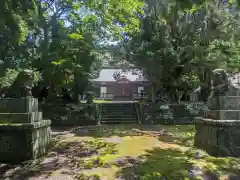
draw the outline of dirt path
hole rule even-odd
[[[165,131],[161,127],[156,130],[155,125],[152,131],[151,128],[141,129],[129,127],[126,131],[126,127],[116,127],[93,128],[65,129],[53,129],[53,137],[57,143],[46,156],[34,161],[30,161],[18,166],[0,165],[0,179],[5,180],[97,180],[101,179],[106,180],[117,180],[139,179],[145,177],[146,180],[157,179],[161,179],[165,176],[169,179],[174,180],[181,180],[185,177],[192,179],[197,177],[203,180],[240,180],[239,176],[231,175],[232,167],[226,167],[232,164],[238,164],[240,160],[236,159],[219,159],[211,157],[197,150],[196,152],[191,150],[192,133],[186,127],[186,132],[181,129],[171,127]],[[217,168],[225,170],[220,177],[216,172]],[[202,165],[199,168],[198,164]],[[226,170],[229,169],[229,174]],[[237,168],[235,171],[239,171]]]

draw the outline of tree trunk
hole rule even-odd
[[[152,90],[152,104],[155,104],[156,100],[156,89],[153,85]]]
[[[77,105],[79,102],[79,91],[80,87],[79,89],[79,83],[80,79],[78,73],[75,72],[74,77],[73,88],[72,86],[73,90],[73,100]]]
[[[152,113],[151,118],[151,124],[153,124],[155,122],[156,118],[156,111],[155,113],[156,107],[156,89],[155,85],[152,85],[152,111],[151,115]]]

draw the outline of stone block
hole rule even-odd
[[[240,96],[214,96],[216,97],[211,97],[208,101],[208,108],[211,110],[240,110]]]
[[[240,96],[240,93],[239,88],[238,88],[235,86],[230,85],[227,93],[226,94],[226,95],[235,96]],[[237,86],[238,86],[238,85],[237,84]]]
[[[228,156],[239,157],[240,155],[240,144],[239,140],[240,132],[240,121],[238,120],[220,120],[222,121],[200,118],[196,118],[196,121],[195,126],[196,132],[194,141],[194,145],[199,148],[203,149],[211,155],[216,156]]]
[[[177,119],[181,117],[186,117],[191,116],[191,114],[189,110],[187,109],[187,105],[185,104],[170,104],[170,108],[172,109],[173,114],[173,118]]]
[[[221,156],[230,156],[239,157],[240,155],[240,140],[239,142],[240,131],[239,126],[227,126],[229,127],[219,128],[219,133],[218,140],[219,144],[218,145],[218,155]]]
[[[33,112],[29,113],[0,113],[0,123],[30,123],[37,122],[42,120],[43,114],[42,112]]]
[[[240,111],[238,110],[208,110],[204,111],[204,117],[209,119],[218,120],[240,120]]]
[[[4,99],[0,99],[0,113],[21,113],[34,112],[38,111],[38,99],[34,98],[20,98],[16,99],[12,98],[2,98]]]
[[[38,122],[33,123],[17,124],[0,124],[0,162],[9,163],[19,163],[28,160],[36,159],[38,157],[44,155],[47,151],[51,143],[51,131],[50,127],[51,121],[49,120],[43,120]]]
[[[195,126],[196,132],[194,141],[194,145],[198,148],[200,148],[206,151],[210,154],[212,155],[216,155],[217,153],[217,128],[213,126],[209,126],[202,123],[197,123]]]

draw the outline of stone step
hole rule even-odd
[[[43,113],[41,112],[34,112],[30,113],[0,113],[0,123],[31,123],[41,121],[43,118]]]
[[[124,117],[122,118],[132,116],[130,117],[134,116],[138,116],[137,115],[136,113],[131,113],[125,114],[127,113],[123,114],[116,114],[112,113],[114,114],[110,113],[106,113],[101,115],[103,117]]]
[[[125,105],[128,106],[132,106],[136,104],[134,103],[103,103],[103,105],[109,106],[113,105],[114,106],[121,106]]]
[[[124,110],[135,109],[135,107],[102,107],[102,109],[113,110],[117,110],[121,109]]]
[[[118,106],[110,105],[106,106],[104,104],[102,107],[112,108],[111,107],[115,108],[128,107],[135,107],[135,105],[130,105],[132,106],[126,105]]]
[[[122,108],[135,108],[135,106],[101,106],[104,108],[109,108],[113,109]]]
[[[120,109],[112,110],[108,109],[104,109],[101,111],[107,113],[111,112],[112,114],[112,112],[121,113],[123,114],[127,112],[134,113],[137,111],[134,109]]]
[[[100,121],[100,124],[135,124],[138,122],[136,121]]]
[[[135,117],[138,115],[136,114],[103,114],[100,116],[105,117],[117,117],[122,118]]]
[[[108,110],[113,111],[134,111],[137,109],[133,108],[115,108],[117,109],[113,108],[115,109],[109,108],[102,108],[102,110],[105,110],[110,111]]]
[[[135,104],[131,103],[131,104],[120,103],[118,104],[103,104],[102,109],[101,121],[100,122],[104,124],[118,124],[131,123],[135,124],[137,121],[137,115],[136,111]]]
[[[106,110],[102,111],[102,114],[115,114],[119,115],[124,114],[122,115],[127,114],[136,114],[136,111],[132,110],[128,110],[122,111],[124,110],[113,111],[109,110]]]
[[[101,106],[104,108],[135,108],[135,106]]]
[[[135,116],[126,116],[124,117],[118,116],[106,117],[104,116],[100,119],[105,120],[103,119],[108,120],[109,119],[122,120],[126,120],[133,119],[137,119],[137,117]]]
[[[105,114],[103,111],[101,115],[115,115],[120,116],[124,115],[122,116],[127,115],[135,115],[138,113],[134,112],[123,112],[125,113],[121,112],[123,113],[117,112],[106,112]]]
[[[127,115],[138,114],[135,112],[127,111],[129,112],[125,111],[127,112],[123,112],[117,111],[119,112],[108,111],[104,111],[106,112],[102,112],[102,115],[106,115],[104,114],[109,115]]]
[[[112,117],[110,118],[101,118],[101,121],[113,121],[111,120],[116,121],[135,121],[138,119],[136,117],[122,118],[118,118]]]
[[[114,109],[108,108],[102,108],[103,111],[110,111],[108,110],[113,111],[134,111],[137,109],[133,108],[118,108]]]
[[[128,119],[137,119],[137,116],[133,115],[129,115],[127,116],[101,116],[101,119],[117,119],[121,120]]]

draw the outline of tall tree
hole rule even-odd
[[[117,1],[113,0],[107,1],[85,1],[63,0],[54,0],[50,1],[44,0],[18,1],[9,1],[3,0],[0,5],[3,15],[0,19],[0,23],[2,23],[4,28],[0,34],[3,38],[0,43],[0,63],[2,70],[1,76],[4,76],[10,72],[9,69],[28,68],[33,68],[42,73],[44,86],[49,86],[50,93],[56,94],[62,87],[66,88],[70,88],[74,87],[75,92],[84,91],[89,78],[94,75],[99,68],[101,63],[100,57],[105,53],[101,41],[109,37],[119,39],[122,30],[132,33],[137,31],[139,26],[139,17],[135,15],[142,12],[143,3],[137,0],[125,0]]]
[[[164,87],[171,87],[177,80],[187,73],[192,72],[199,74],[199,76],[204,72],[204,78],[199,77],[209,83],[209,79],[207,75],[212,69],[217,67],[226,66],[227,58],[224,54],[223,51],[216,48],[217,42],[229,40],[233,31],[227,24],[236,25],[233,14],[225,11],[219,4],[215,4],[211,1],[201,3],[197,9],[192,7],[189,10],[182,7],[182,2],[176,1],[167,1],[165,0],[157,1],[148,1],[148,5],[145,11],[147,16],[142,20],[140,33],[132,36],[125,47],[126,49],[128,60],[134,64],[144,72],[152,84],[153,89],[152,96],[153,94],[152,101],[155,102],[155,95],[157,90]]]

